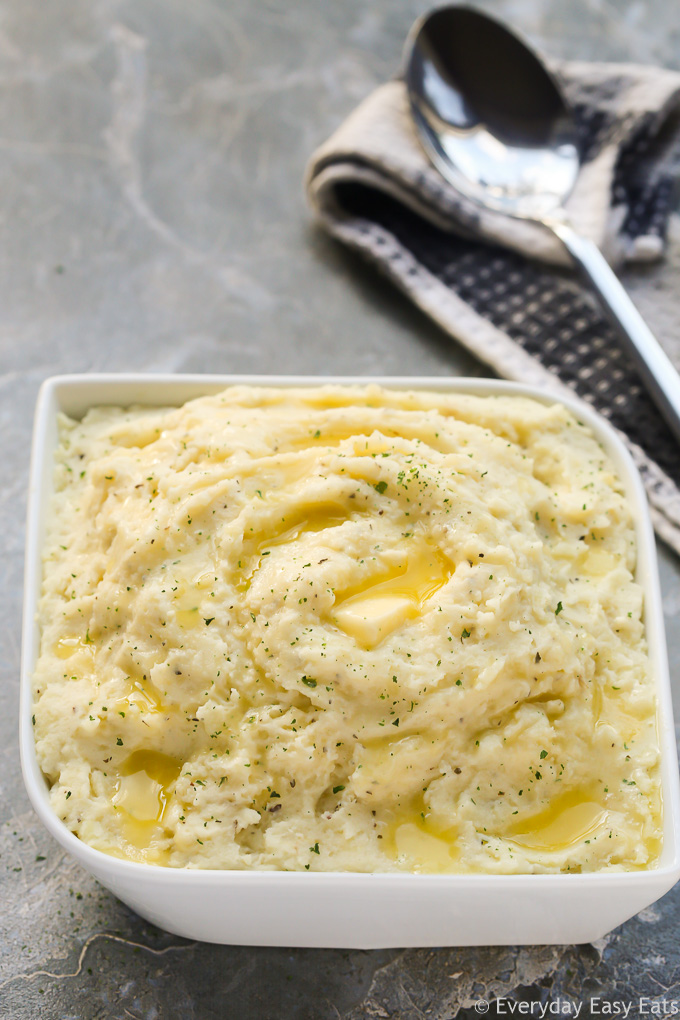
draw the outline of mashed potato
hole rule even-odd
[[[173,410],[94,408],[80,423],[63,418],[40,613],[42,645],[34,680],[36,749],[58,817],[86,843],[110,854],[174,867],[376,871],[545,872],[637,869],[655,864],[660,850],[660,797],[654,692],[646,654],[641,591],[632,576],[636,553],[629,508],[611,464],[590,431],[563,408],[516,397],[482,397],[333,386],[292,389],[236,387]]]

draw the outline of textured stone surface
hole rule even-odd
[[[483,366],[469,358],[384,283],[309,225],[300,182],[306,157],[363,95],[397,69],[405,31],[427,4],[410,0],[264,2],[124,0],[4,0],[0,14],[0,528],[0,1017],[24,1020],[82,1017],[444,1018],[476,1015],[472,1002],[482,995],[540,1004],[648,996],[680,1002],[679,889],[595,946],[357,952],[235,948],[193,944],[155,930],[122,906],[60,852],[33,816],[21,783],[16,734],[24,509],[33,401],[42,378],[58,372],[100,370],[427,374],[485,374]],[[675,6],[665,0],[490,0],[481,5],[515,22],[534,40],[559,55],[649,61],[680,68],[680,43]],[[680,365],[679,243],[676,238],[673,257],[664,265],[627,278],[639,304]],[[678,561],[662,549],[662,579],[674,678],[680,661],[680,571]]]

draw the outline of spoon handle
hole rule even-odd
[[[678,441],[680,441],[680,376],[654,336],[598,247],[591,241],[580,236],[564,223],[549,223],[551,229],[560,239],[587,281],[595,292],[612,324],[618,331],[622,340],[635,361],[639,372],[652,398]]]

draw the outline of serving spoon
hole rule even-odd
[[[596,244],[576,232],[570,224],[563,205],[574,186],[581,166],[574,119],[554,77],[528,45],[497,20],[473,8],[455,5],[436,9],[416,22],[405,44],[406,82],[412,114],[422,145],[434,166],[460,193],[487,209],[544,226],[557,236],[601,302],[602,307],[634,359],[640,376],[676,438],[680,442],[680,377]]]

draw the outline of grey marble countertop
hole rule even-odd
[[[535,1017],[549,1004],[581,1003],[580,1016],[603,1015],[602,999],[634,1003],[631,1015],[663,1015],[660,1003],[680,1003],[680,887],[597,944],[577,947],[356,951],[257,949],[190,943],[152,928],[102,889],[52,842],[30,809],[20,776],[17,730],[24,512],[33,406],[40,382],[54,373],[80,371],[248,372],[485,375],[485,371],[383,281],[313,227],[305,205],[301,178],[308,154],[374,86],[396,72],[406,30],[426,5],[422,0],[251,0],[192,0],[64,0],[59,4],[6,0],[0,8],[0,471],[0,638],[0,1017],[15,1020],[79,1018],[431,1018],[472,1017],[478,997],[530,1004]],[[644,61],[680,69],[680,33],[675,5],[663,0],[489,0],[479,5],[508,19],[556,56]],[[674,357],[678,340],[677,253],[664,264],[626,277],[635,299]],[[661,570],[673,675],[677,678],[680,655],[680,563],[661,546]]]

